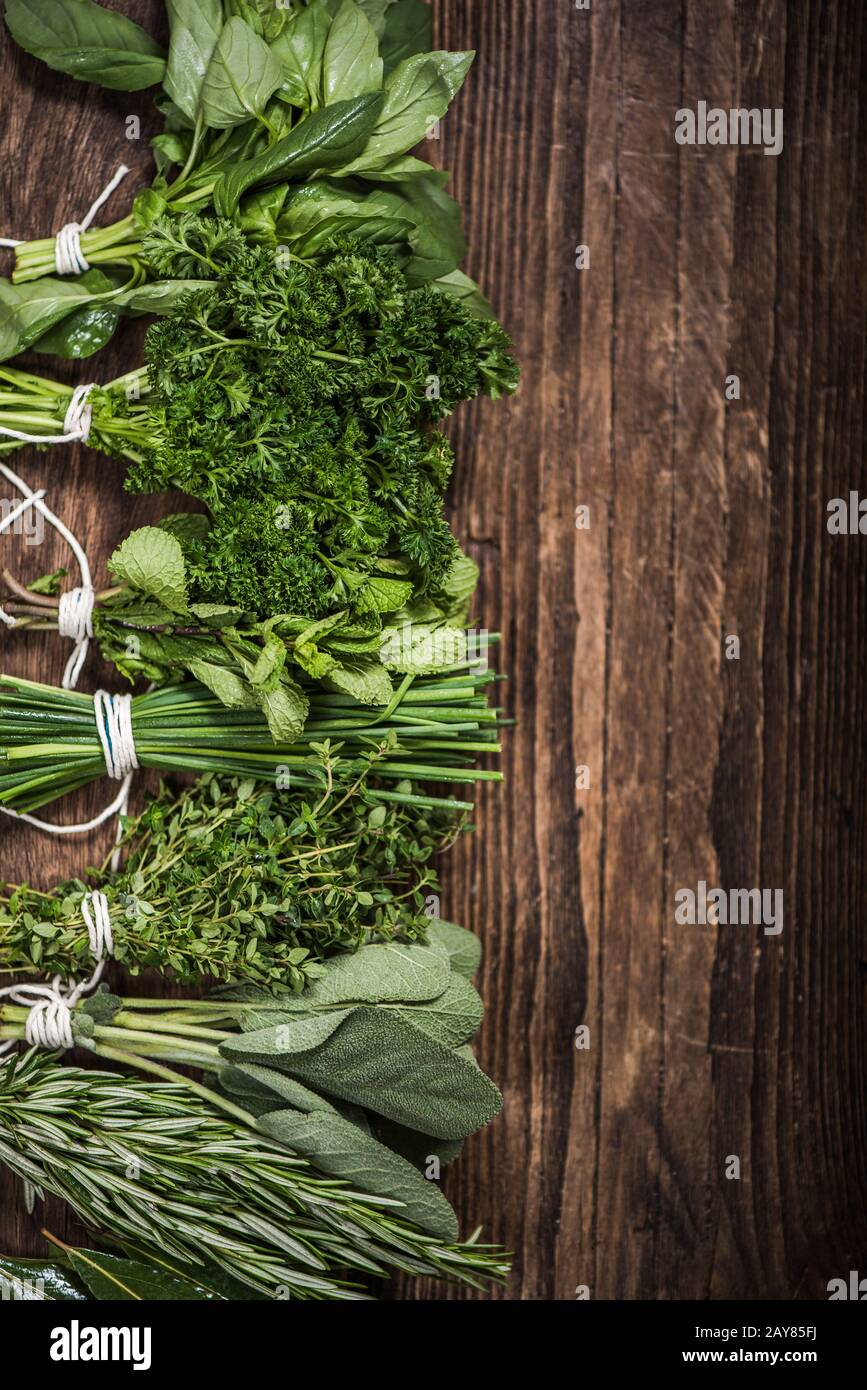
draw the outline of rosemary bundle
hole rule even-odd
[[[355,771],[362,771],[375,756],[377,778],[404,783],[407,779],[462,784],[501,779],[501,773],[476,767],[476,755],[500,751],[496,738],[497,711],[487,706],[483,689],[495,676],[471,671],[440,677],[404,678],[390,705],[383,711],[364,710],[353,698],[311,688],[306,726],[300,710],[295,741],[274,744],[264,715],[259,709],[230,709],[199,683],[171,686],[131,698],[131,726],[138,766],[169,772],[212,772],[233,776],[253,776],[282,785],[312,786],[307,758],[326,740],[335,740]],[[106,773],[106,758],[91,697],[9,676],[0,676],[0,803],[28,814],[95,780]],[[472,803],[422,795],[412,787],[376,788],[376,799],[424,807],[446,806],[470,810]]]
[[[306,770],[317,789],[280,792],[251,780],[203,778],[174,797],[164,786],[139,817],[126,821],[122,872],[95,871],[44,892],[25,885],[0,890],[0,976],[45,973],[83,977],[91,968],[91,945],[82,905],[94,889],[105,894],[113,935],[112,957],[133,974],[152,966],[190,983],[209,977],[222,981],[242,979],[275,990],[300,990],[318,974],[318,960],[379,940],[424,941],[430,924],[428,899],[439,888],[430,857],[462,832],[463,815],[441,807],[427,810],[379,801],[368,785],[384,752],[354,775],[345,761],[326,749],[309,757]]]
[[[167,1083],[124,1078],[105,1072],[59,1066],[45,1054],[30,1053],[0,1068],[0,1160],[42,1194],[50,1192],[66,1200],[85,1225],[197,1279],[217,1268],[243,1287],[267,1296],[303,1299],[360,1299],[368,1296],[343,1271],[376,1276],[394,1270],[456,1280],[477,1287],[504,1277],[509,1267],[500,1252],[470,1242],[456,1245],[429,1234],[400,1217],[400,1201],[360,1191],[337,1179],[324,1177],[306,1160],[263,1134],[253,1114],[180,1078]]]

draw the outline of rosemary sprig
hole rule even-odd
[[[31,1052],[0,1067],[0,1161],[38,1189],[65,1198],[84,1225],[119,1242],[128,1240],[147,1255],[171,1260],[174,1266],[191,1274],[210,1263],[264,1295],[302,1299],[360,1299],[368,1295],[342,1271],[378,1276],[390,1269],[453,1279],[476,1286],[506,1277],[508,1267],[501,1252],[475,1243],[449,1244],[426,1234],[394,1214],[395,1204],[319,1175],[307,1161],[256,1132],[256,1117],[223,1100],[220,1109],[192,1082],[153,1082],[58,1065],[51,1057]]]

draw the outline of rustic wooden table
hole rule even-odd
[[[477,834],[447,864],[444,912],[485,937],[483,1063],[505,1090],[505,1113],[447,1178],[466,1224],[478,1222],[517,1254],[509,1298],[570,1300],[583,1285],[597,1298],[824,1297],[827,1281],[867,1260],[867,1087],[865,1083],[865,747],[858,716],[867,681],[865,538],[827,533],[827,501],[867,487],[864,462],[865,256],[867,221],[863,73],[867,15],[858,0],[637,0],[579,8],[570,0],[434,0],[441,46],[479,49],[479,60],[436,149],[467,212],[470,272],[480,279],[515,337],[525,373],[517,401],[463,410],[456,420],[455,529],[482,567],[482,614],[500,632],[516,729],[507,739],[505,788],[482,795]],[[48,74],[4,39],[2,57],[2,228],[8,235],[43,235],[83,209],[122,159],[147,178],[153,118],[148,94],[106,94]],[[86,541],[98,575],[116,541],[172,503],[128,498],[115,465],[83,449],[21,455],[20,466]],[[784,109],[783,152],[676,144],[674,112],[698,104]],[[674,894],[703,880],[710,886],[783,890],[784,931],[678,924]],[[2,825],[2,876],[49,883],[106,846],[52,841]],[[77,1235],[58,1205],[28,1219],[7,1179],[0,1179],[0,1249],[39,1253],[39,1224]],[[5,669],[58,679],[64,659],[55,641],[1,639]],[[64,562],[63,544],[28,545],[2,541],[4,562],[28,578]],[[92,366],[97,377],[114,376],[138,349],[134,325]],[[122,9],[154,30],[161,24],[158,0],[123,0]],[[141,117],[141,140],[126,140],[129,114]],[[740,399],[725,400],[726,377],[740,377]],[[589,267],[575,268],[578,245],[589,247]],[[103,788],[73,809],[96,810]],[[443,1297],[424,1285],[403,1296]]]

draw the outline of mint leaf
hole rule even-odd
[[[188,610],[184,557],[179,541],[163,528],[147,526],[135,531],[121,544],[108,561],[108,567],[113,575],[139,593],[149,596],[176,613],[185,615]]]

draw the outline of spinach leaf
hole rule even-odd
[[[222,29],[203,80],[201,91],[201,110],[206,125],[213,128],[227,128],[236,126],[261,113],[282,80],[280,65],[265,42],[240,18],[232,17]]]
[[[170,41],[164,88],[177,107],[194,122],[198,113],[204,79],[223,26],[222,6],[219,0],[166,0],[170,29]]]
[[[33,351],[62,358],[78,360],[88,358],[98,351],[111,339],[120,317],[120,310],[110,305],[84,307],[73,313],[42,336],[30,346]]]
[[[361,151],[376,124],[383,102],[382,93],[368,93],[348,101],[339,102],[306,118],[288,135],[258,155],[238,165],[216,185],[214,196],[215,208],[220,215],[232,217],[242,195],[250,188],[271,185],[284,180],[286,176],[296,177],[343,162]]]
[[[6,22],[17,43],[29,53],[45,62],[52,69],[113,90],[136,91],[161,83],[165,71],[165,57],[162,49],[143,29],[117,12],[105,9],[91,0],[6,0]]]
[[[323,104],[328,105],[373,91],[378,91],[382,85],[383,65],[379,55],[377,37],[365,14],[353,0],[343,0],[331,25],[325,46],[322,64],[322,84]]]
[[[429,52],[432,48],[432,10],[430,5],[419,0],[400,0],[386,10],[384,20],[384,31],[379,44],[386,75],[406,58],[416,54]]]

